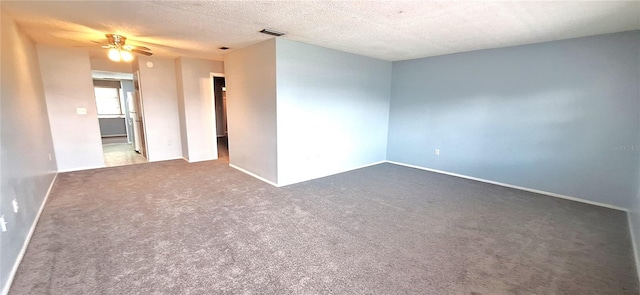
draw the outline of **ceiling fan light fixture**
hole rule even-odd
[[[133,54],[129,51],[116,48],[112,48],[108,50],[108,58],[113,61],[118,62],[122,61],[126,62],[130,62],[134,59]]]
[[[122,59],[121,55],[119,50],[115,48],[112,48],[108,50],[108,58],[111,60],[116,62],[120,62]]]
[[[120,55],[123,61],[128,62],[132,61],[133,59],[133,54],[131,52],[124,50],[126,51],[120,51]]]
[[[138,46],[126,45],[125,41],[127,38],[121,35],[113,34],[106,34],[107,42],[92,41],[95,43],[102,44],[102,48],[107,49],[107,55],[110,60],[117,62],[130,62],[134,60],[134,53],[141,54],[147,56],[153,55],[150,51],[151,49],[145,46]]]

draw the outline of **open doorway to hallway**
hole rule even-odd
[[[147,163],[141,142],[141,128],[139,124],[138,105],[136,98],[135,76],[130,73],[122,73],[98,71],[93,71],[92,73],[96,103],[102,143],[104,160],[107,167],[143,163]]]
[[[213,76],[213,82],[214,98],[215,106],[217,143],[218,151],[218,160],[229,162],[229,157],[228,141],[227,120],[226,95],[225,81],[225,77]]]

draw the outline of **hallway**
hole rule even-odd
[[[131,144],[125,143],[120,143],[116,144],[103,144],[103,153],[106,167],[120,166],[143,163],[146,163],[147,161],[143,156],[134,151]]]
[[[218,160],[223,161],[228,163],[229,161],[228,140],[228,136],[223,136],[225,137],[218,137],[217,139],[218,153]]]

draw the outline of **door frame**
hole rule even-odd
[[[142,83],[140,77],[140,71],[138,70],[133,73],[134,89],[133,98],[135,101],[137,110],[136,111],[136,115],[141,118],[142,128],[142,135],[141,137],[143,142],[142,147],[143,147],[142,156],[146,158],[147,162],[151,162],[149,158],[149,151],[147,137],[147,131],[146,129],[147,125],[145,120],[144,109],[143,97],[142,90]]]
[[[215,150],[215,159],[219,158],[218,144],[217,125],[216,101],[215,90],[215,82],[214,78],[218,77],[219,78],[225,78],[225,73],[210,72],[210,83],[209,81],[210,89],[210,95],[212,99],[212,104],[211,108],[212,114],[212,118],[213,134]],[[222,100],[222,97],[218,98]]]

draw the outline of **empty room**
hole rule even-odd
[[[640,194],[640,1],[1,1],[0,210],[0,294],[639,294]]]

